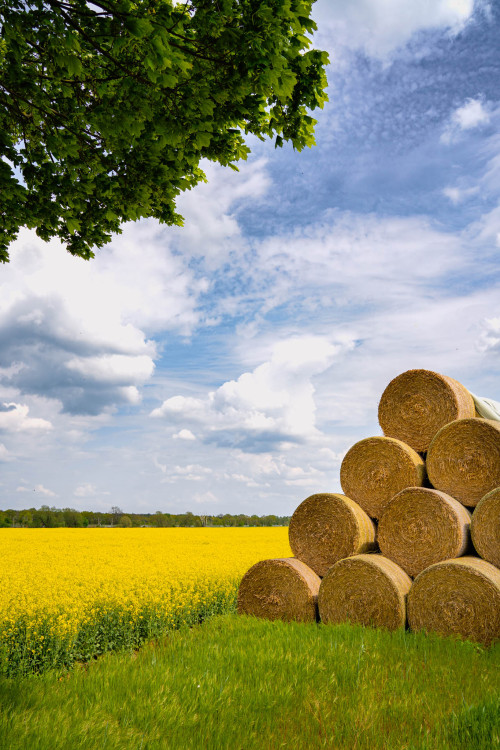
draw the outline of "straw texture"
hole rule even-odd
[[[361,440],[349,449],[341,464],[340,479],[343,492],[361,506],[370,517],[379,518],[387,502],[399,492],[409,486],[421,486],[426,478],[424,461],[411,447],[394,438],[377,436]]]
[[[338,623],[347,621],[369,626],[382,627],[392,630],[405,626],[406,620],[405,598],[411,588],[411,580],[397,564],[379,554],[362,554],[341,560],[331,568],[321,582],[318,598],[318,607],[321,621],[325,623]]]
[[[329,568],[336,562],[345,557],[370,550],[375,547],[375,526],[366,513],[351,499],[341,494],[319,493],[306,498],[298,507],[292,516],[289,526],[289,542],[293,553],[297,558],[305,563],[320,576],[324,576]]]
[[[429,479],[434,487],[454,497],[467,506],[474,508],[482,497],[500,485],[500,422],[481,419],[462,419],[450,423],[439,430],[429,447],[426,462]]]
[[[411,487],[400,492],[388,503],[379,521],[377,538],[382,554],[399,564],[411,576],[415,576],[434,563],[451,558],[457,558],[465,553],[469,545],[471,516],[467,509],[452,497],[436,490],[417,487]]]
[[[500,487],[498,487],[482,498],[476,507],[472,516],[471,529],[472,541],[477,552],[481,557],[500,568]]]
[[[453,379],[428,370],[414,369],[403,373],[392,380],[385,389],[380,400],[378,412],[379,423],[385,435],[396,438],[406,443],[419,452],[425,452],[439,429],[453,420],[474,417],[476,413],[473,398],[464,386]]]
[[[320,578],[302,562],[293,558],[282,558],[261,561],[252,566],[243,577],[238,592],[237,610],[239,614],[253,615],[264,619],[307,622],[317,620],[317,598],[320,582]]]
[[[415,580],[408,596],[408,617],[410,628],[416,630],[434,631],[445,636],[457,636],[481,643],[487,646],[500,639],[500,570],[488,562],[479,558],[467,556],[458,559],[441,562],[431,566],[421,573]]]

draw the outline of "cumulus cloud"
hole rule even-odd
[[[86,498],[95,497],[99,495],[109,495],[110,493],[106,491],[101,491],[94,485],[90,483],[83,483],[75,488],[73,495],[76,497],[81,497]]]
[[[173,438],[182,440],[191,441],[196,440],[196,436],[188,429],[181,429],[180,431],[172,435]]]
[[[423,30],[441,28],[457,32],[472,16],[474,9],[474,0],[421,0],[417,3],[405,2],[398,0],[343,0],[339,3],[328,0],[319,0],[312,10],[320,28],[320,37],[331,35],[334,41],[338,39],[344,44],[353,48],[363,48],[368,55],[385,60],[394,50],[403,45],[416,33]]]
[[[195,311],[197,296],[207,288],[204,279],[196,280],[184,261],[166,248],[162,232],[150,222],[125,229],[124,233],[90,263],[69,256],[57,241],[46,244],[27,231],[22,232],[19,239],[12,247],[12,260],[2,273],[0,286],[0,378],[25,393],[44,395],[61,402],[64,410],[71,413],[96,414],[121,403],[139,403],[137,387],[151,377],[158,354],[156,345],[147,333],[160,329],[188,333],[199,320]]]
[[[17,492],[35,492],[42,495],[49,497],[55,497],[58,495],[50,489],[44,487],[42,484],[38,484],[33,488],[25,486],[18,486],[16,489]]]
[[[324,337],[314,336],[297,336],[275,343],[269,360],[260,364],[250,372],[245,372],[236,380],[227,381],[203,398],[175,396],[164,401],[151,415],[177,424],[196,423],[203,435],[203,441],[227,447],[239,446],[247,450],[266,451],[271,445],[308,440],[316,436],[314,390],[312,378],[328,369],[335,360],[354,347],[354,341],[347,339],[333,342]]]
[[[162,473],[166,475],[164,479],[162,479],[162,483],[176,483],[180,480],[199,482],[205,480],[215,473],[213,469],[199,464],[188,464],[183,466],[179,465],[169,465],[161,463],[156,455],[153,460],[154,465],[159,468]]]
[[[257,199],[264,194],[269,184],[264,159],[243,165],[240,175],[210,164],[206,168],[211,183],[179,198],[179,210],[185,214],[186,221],[184,229],[164,228],[152,220],[126,225],[122,234],[96,253],[96,258],[89,262],[70,256],[57,240],[45,243],[25,229],[11,247],[11,262],[2,272],[0,283],[0,380],[24,393],[41,395],[57,400],[67,413],[97,415],[122,404],[140,403],[139,387],[151,379],[160,352],[154,338],[157,333],[190,336],[198,326],[215,322],[204,319],[199,303],[211,286],[198,261],[202,257],[206,268],[221,264],[238,245],[241,230],[233,208],[248,199]]]
[[[483,329],[478,340],[478,347],[481,352],[486,352],[490,350],[500,350],[500,317],[496,317],[485,319],[483,323]]]
[[[441,143],[450,144],[457,140],[462,132],[474,129],[487,124],[490,122],[490,112],[480,99],[468,99],[462,106],[457,108],[452,114],[449,122],[446,126],[441,136]]]
[[[52,430],[52,425],[49,421],[39,418],[33,418],[28,416],[29,408],[26,404],[13,403],[8,403],[0,404],[0,431],[7,432],[18,432],[46,430]]]
[[[206,174],[208,182],[197,186],[196,190],[179,196],[177,208],[186,220],[182,229],[172,229],[173,242],[181,248],[184,255],[199,257],[203,255],[205,268],[212,269],[218,266],[233,253],[242,249],[246,245],[237,216],[237,209],[244,201],[251,201],[255,207],[272,185],[266,168],[267,160],[262,158],[240,164],[238,173],[205,161],[201,165]]]

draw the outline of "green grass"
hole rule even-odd
[[[99,750],[226,750],[313,750],[318,747],[334,750],[494,750],[500,747],[500,644],[488,650],[471,643],[400,631],[395,633],[358,627],[290,624],[226,615],[212,618],[198,627],[182,629],[145,646],[140,651],[108,655],[68,673],[50,672],[37,676],[0,680],[0,748],[7,750]]]

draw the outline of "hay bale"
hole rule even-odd
[[[321,583],[318,598],[319,617],[323,623],[339,623],[347,621],[369,626],[382,627],[392,630],[406,626],[406,608],[405,599],[411,587],[411,579],[396,563],[379,554],[363,554],[341,560],[331,567]]]
[[[292,558],[262,560],[252,566],[243,577],[239,587],[237,606],[237,613],[251,615],[272,620],[298,621],[302,622],[317,621],[317,597],[321,580],[305,563]]]
[[[451,558],[457,558],[465,553],[469,544],[471,515],[458,501],[446,494],[433,489],[411,487],[402,491],[389,501],[379,521],[377,539],[382,554],[394,561],[411,576],[415,576],[434,563]]]
[[[479,558],[467,556],[434,564],[421,573],[415,580],[408,596],[408,619],[411,630],[434,631],[445,636],[457,636],[487,645],[500,639],[500,570],[488,562]]]
[[[472,541],[477,552],[481,557],[500,568],[500,487],[497,487],[482,498],[476,507],[472,515],[471,528]]]
[[[387,502],[396,494],[408,486],[421,486],[426,478],[424,460],[409,446],[394,438],[377,436],[361,440],[349,449],[341,464],[340,479],[343,492],[361,506],[372,518],[379,518]]]
[[[434,487],[454,497],[467,506],[474,508],[482,497],[500,485],[500,421],[477,419],[472,418],[454,421],[440,429],[429,447],[426,462],[429,479]]]
[[[304,562],[320,576],[324,576],[329,568],[336,562],[345,557],[370,550],[375,548],[375,526],[366,513],[351,499],[341,494],[319,493],[306,498],[298,507],[292,516],[289,526],[289,543],[295,557]]]
[[[466,388],[452,378],[428,370],[414,369],[403,373],[392,380],[383,392],[379,405],[378,412],[379,423],[385,435],[396,438],[406,443],[419,452],[425,452],[439,429],[453,420],[474,417],[476,413],[473,398]]]

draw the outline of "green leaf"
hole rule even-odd
[[[76,219],[72,218],[67,218],[65,221],[68,231],[69,231],[71,235],[80,230],[81,226],[81,222]]]
[[[107,0],[105,13],[83,0],[68,1],[64,17],[57,3],[13,0],[2,3],[2,35],[0,41],[0,73],[12,105],[1,111],[0,156],[9,159],[22,174],[27,187],[21,189],[11,169],[0,168],[0,193],[2,197],[1,260],[22,226],[33,227],[42,239],[63,238],[70,253],[89,259],[124,222],[148,215],[168,224],[183,224],[175,209],[176,197],[205,178],[198,166],[202,157],[237,170],[236,163],[249,155],[243,136],[250,134],[258,139],[274,138],[278,148],[288,141],[298,150],[313,143],[314,121],[308,113],[325,102],[327,52],[305,49],[315,24],[310,17],[312,3],[308,0],[203,0],[187,4],[196,11],[187,13],[183,3],[174,5],[168,0]]]

